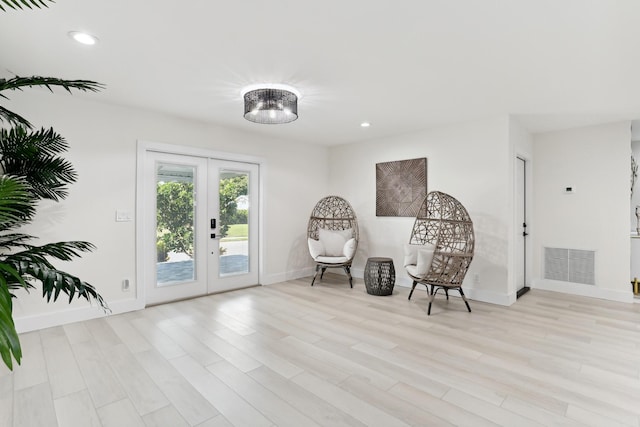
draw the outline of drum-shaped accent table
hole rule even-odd
[[[395,270],[392,258],[374,257],[372,258],[368,258],[365,268],[364,277],[365,286],[368,294],[382,296],[390,295],[392,294],[395,281]]]

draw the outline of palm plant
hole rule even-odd
[[[34,220],[38,200],[45,199],[59,201],[68,195],[67,186],[76,181],[77,175],[72,165],[59,155],[69,148],[64,138],[51,129],[32,130],[32,124],[20,115],[0,106],[0,125],[6,123],[10,128],[0,127],[0,356],[7,367],[13,370],[13,360],[20,364],[22,352],[12,313],[15,291],[21,289],[30,290],[40,283],[43,296],[48,302],[57,300],[60,294],[65,294],[70,302],[75,298],[84,298],[89,302],[94,301],[105,310],[109,310],[107,304],[93,286],[77,277],[56,268],[50,260],[70,261],[96,248],[91,243],[82,241],[58,242],[37,246],[30,243],[36,237],[20,232],[20,228]],[[97,91],[103,88],[101,84],[86,80],[66,80],[41,76],[23,77],[16,76],[9,79],[0,78],[0,99],[8,99],[3,91],[13,91],[36,86],[49,88],[61,87],[69,92],[73,89],[84,91]],[[0,0],[0,10],[47,7],[52,0]]]
[[[71,89],[96,92],[105,87],[97,82],[85,80],[65,80],[56,78],[35,76],[27,77],[22,77],[16,76],[10,79],[0,78],[0,97],[5,99],[9,98],[1,92],[8,90],[21,90],[25,87],[45,87],[51,91],[53,86],[63,87],[67,91],[71,93]],[[12,125],[20,125],[31,128],[31,124],[23,117],[1,106],[0,107],[0,121],[5,121]],[[12,1],[10,0],[0,0],[1,1]]]
[[[29,9],[35,8],[48,7],[47,3],[48,2],[53,3],[53,0],[47,0],[47,2],[43,0],[0,0],[0,10],[5,11],[5,7],[16,9],[30,8]]]

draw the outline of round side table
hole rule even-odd
[[[392,258],[375,257],[373,258],[368,258],[365,268],[364,277],[365,286],[368,294],[382,296],[390,295],[392,294],[395,281],[395,270]]]

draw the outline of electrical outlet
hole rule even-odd
[[[474,276],[474,282],[475,284],[479,284],[480,282],[480,275],[477,273],[475,273]]]
[[[126,278],[122,280],[122,290],[125,291],[129,291],[130,289],[130,283],[129,279],[126,279]]]

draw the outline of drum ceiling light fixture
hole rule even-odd
[[[263,124],[280,124],[292,122],[298,118],[297,102],[300,97],[300,93],[292,87],[286,85],[276,84],[261,84],[247,87],[241,92],[244,99],[244,118],[252,122]]]

